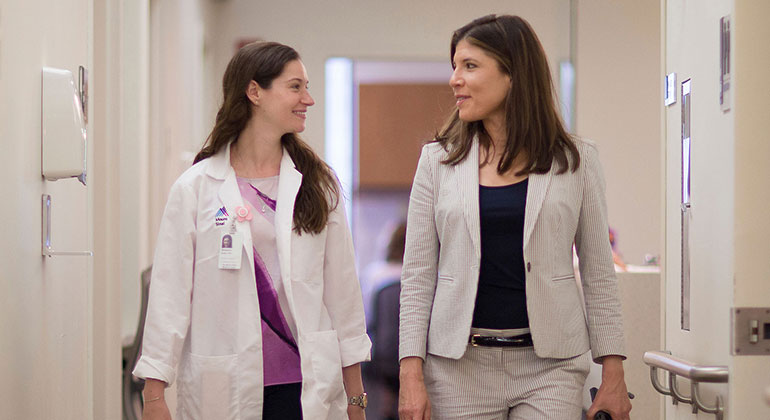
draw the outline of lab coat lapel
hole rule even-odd
[[[529,173],[529,176],[526,201],[524,230],[523,243],[523,248],[526,248],[548,191],[554,168],[556,165],[555,163],[550,170],[544,174]]]
[[[479,201],[479,149],[478,140],[475,136],[468,155],[464,160],[453,167],[456,173],[457,188],[467,227],[472,240],[476,258],[480,258],[481,254],[480,245],[480,224]]]
[[[238,222],[235,212],[237,207],[244,206],[244,202],[239,189],[235,172],[230,164],[230,144],[228,144],[223,152],[220,152],[210,158],[212,160],[207,173],[213,177],[223,181],[218,190],[218,198],[224,206],[229,216],[228,220],[224,228],[229,230],[233,222],[235,223],[236,231],[240,234],[243,241],[244,249],[251,258],[247,258],[249,266],[253,269],[252,238],[250,228],[250,224],[246,222]]]
[[[293,218],[295,201],[302,182],[302,175],[297,169],[287,150],[284,148],[280,167],[275,218],[276,239],[281,273],[281,279],[285,288],[290,311],[296,314],[291,281],[291,251],[293,231]]]

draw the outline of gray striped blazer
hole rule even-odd
[[[594,360],[606,355],[624,355],[622,319],[608,233],[604,178],[595,145],[584,140],[575,140],[582,160],[577,172],[568,171],[557,176],[558,164],[545,174],[530,174],[526,202],[523,247],[526,277],[525,286],[530,326],[535,352],[539,357],[570,358],[591,349]],[[480,245],[478,144],[475,140],[468,157],[458,165],[452,166],[440,163],[448,154],[437,142],[423,146],[411,193],[408,212],[406,247],[402,276],[399,357],[419,356],[424,359],[427,353],[458,360],[464,353],[468,340],[477,290],[481,250]],[[574,243],[579,257],[585,313],[574,274],[572,251]]]

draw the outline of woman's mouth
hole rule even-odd
[[[458,96],[460,95],[456,96],[456,105],[459,106],[466,100],[471,97],[467,96]]]

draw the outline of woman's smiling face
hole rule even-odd
[[[314,104],[314,100],[309,93],[307,73],[303,64],[300,60],[293,60],[286,64],[281,74],[273,80],[270,88],[262,90],[262,95],[259,99],[259,106],[261,114],[265,121],[276,127],[281,134],[302,132],[305,128],[306,114],[308,108]]]
[[[470,43],[466,40],[462,40],[457,44],[453,61],[454,70],[449,82],[455,95],[460,119],[466,122],[479,121],[502,123],[505,115],[504,104],[510,88],[511,78],[501,70],[499,63],[495,59],[482,49]]]

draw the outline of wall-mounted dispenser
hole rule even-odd
[[[84,105],[87,101],[87,71],[81,66],[79,70],[79,83],[77,87],[72,72],[67,70],[44,67],[42,71],[41,125],[42,176],[45,180],[54,181],[64,178],[76,178],[86,186],[86,140],[87,136],[85,115],[86,110]],[[48,257],[57,255],[82,256],[93,256],[92,251],[53,251],[51,240],[51,196],[45,193],[42,197],[42,255]]]
[[[86,182],[86,128],[81,96],[82,85],[80,89],[76,86],[72,72],[67,70],[45,67],[42,71],[42,99],[41,103],[42,123],[42,174],[45,179],[53,181],[64,178],[77,177],[85,186]]]

